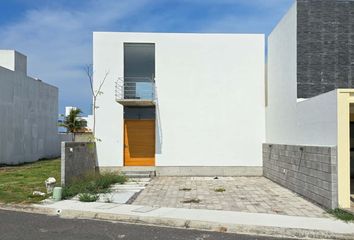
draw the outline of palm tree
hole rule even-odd
[[[75,134],[85,129],[87,125],[87,123],[85,120],[81,119],[80,113],[81,115],[82,111],[81,110],[77,108],[78,109],[71,109],[69,114],[65,117],[64,121],[60,124],[61,127],[65,127],[67,130],[67,132],[69,132],[73,134],[73,139],[71,140],[75,141]]]

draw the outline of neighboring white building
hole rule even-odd
[[[298,99],[299,90],[297,89],[298,81],[298,70],[297,23],[297,4],[295,3],[269,36],[268,41],[268,73],[267,96],[266,121],[266,142],[273,143],[288,144],[317,145],[337,145],[337,98],[336,91],[329,92],[307,99]]]
[[[93,115],[88,115],[85,117],[81,117],[81,119],[85,120],[87,124],[87,130],[88,132],[92,132],[93,130]]]
[[[64,115],[65,117],[69,116],[69,115],[71,111],[71,110],[75,110],[78,108],[76,107],[70,106],[66,106],[65,109],[65,113]]]
[[[125,33],[95,32],[93,37],[94,87],[96,88],[108,72],[107,78],[97,102],[96,135],[101,141],[97,142],[98,162],[100,168],[119,168],[125,166],[154,166],[158,174],[184,174],[205,175],[216,174],[233,175],[237,174],[258,175],[262,174],[262,144],[265,140],[265,124],[264,63],[265,42],[263,34],[191,34],[157,33]],[[202,172],[200,167],[204,167]]]
[[[42,158],[48,158],[60,156],[60,147],[57,130],[58,102],[58,88],[45,83],[40,80],[32,78],[27,76],[27,57],[13,50],[0,50],[0,164],[17,164],[25,162],[32,162]]]
[[[86,121],[87,125],[87,130],[88,132],[92,132],[93,128],[93,115],[87,115],[86,117],[82,116],[79,118]],[[65,108],[65,112],[64,117],[67,117],[70,113],[71,110],[75,110],[78,108],[76,107],[70,106],[66,106]]]

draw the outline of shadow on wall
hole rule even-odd
[[[156,135],[156,154],[161,154],[162,152],[163,137],[162,130],[162,124],[160,114],[160,109],[158,99],[157,89],[155,86],[155,90],[156,108],[156,130],[157,128]]]

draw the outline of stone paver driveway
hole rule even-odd
[[[153,179],[149,185],[141,192],[133,204],[160,207],[187,208],[237,211],[290,215],[295,216],[324,217],[328,216],[323,209],[294,193],[263,177],[220,177],[218,180],[211,177],[158,177]]]

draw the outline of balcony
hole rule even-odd
[[[155,84],[153,79],[149,77],[122,77],[117,79],[115,93],[116,101],[124,106],[155,106]]]

